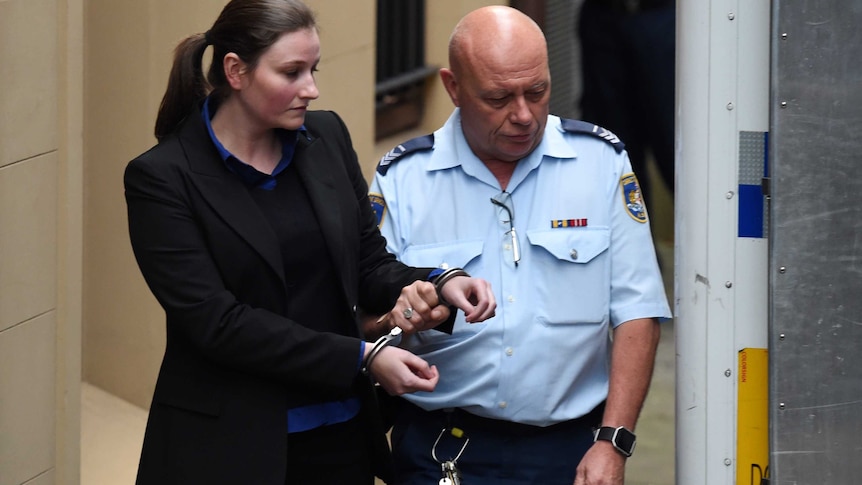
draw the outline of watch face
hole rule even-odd
[[[635,435],[628,430],[621,427],[622,428],[617,428],[613,442],[618,449],[625,454],[630,455],[633,453],[635,447],[636,441]]]

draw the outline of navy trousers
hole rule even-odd
[[[526,484],[571,485],[574,481],[576,469],[582,457],[593,443],[593,429],[601,423],[603,405],[584,417],[548,427],[538,427],[478,417],[460,410],[427,412],[404,401],[397,413],[391,437],[395,464],[396,485],[437,483],[443,477],[440,464],[432,457],[432,450],[437,439],[436,456],[441,461],[454,458],[464,449],[456,463],[463,485],[522,485]],[[450,431],[454,426],[465,433],[460,437],[454,436]]]

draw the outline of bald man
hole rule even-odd
[[[479,8],[465,16],[454,29],[449,46],[449,68],[440,69],[440,78],[456,108],[446,124],[432,134],[400,144],[380,161],[369,194],[389,250],[409,265],[464,269],[491,282],[498,303],[496,316],[482,323],[469,323],[459,314],[451,328],[434,328],[415,315],[391,323],[403,329],[402,345],[438,367],[440,379],[435,392],[411,394],[400,401],[391,437],[399,484],[431,483],[457,471],[464,484],[623,484],[625,459],[634,451],[635,427],[650,382],[659,334],[659,320],[671,316],[655,256],[646,209],[623,144],[611,132],[587,123],[549,115],[550,79],[546,41],[540,28],[529,18],[508,6]]]

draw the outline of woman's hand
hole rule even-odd
[[[369,371],[375,380],[391,395],[400,395],[420,391],[430,392],[434,390],[439,379],[439,374],[436,366],[430,366],[426,361],[406,350],[396,347],[389,346],[382,349],[369,365]]]

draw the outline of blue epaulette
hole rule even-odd
[[[430,134],[417,137],[398,145],[383,156],[379,162],[376,170],[381,175],[385,175],[391,164],[395,162],[401,157],[406,154],[422,150],[433,148],[434,144],[434,134]]]
[[[624,143],[612,132],[599,126],[585,121],[569,119],[561,119],[561,127],[567,132],[591,135],[602,139],[612,145],[617,153],[621,153],[625,147]]]

